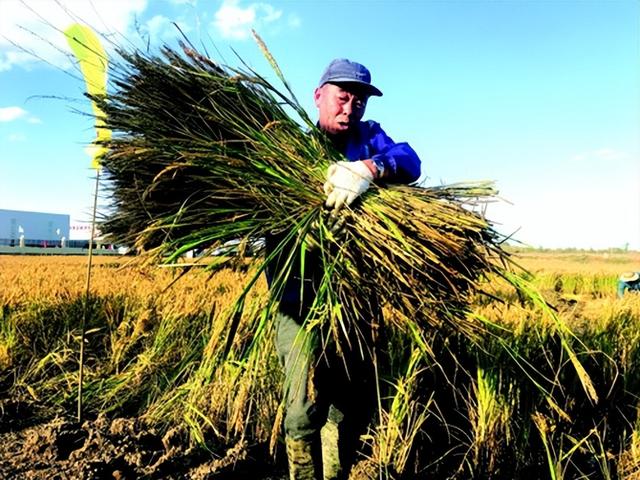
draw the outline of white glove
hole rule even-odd
[[[340,161],[331,165],[327,171],[327,180],[324,185],[324,192],[327,197],[325,204],[328,207],[333,207],[335,211],[339,210],[343,205],[350,205],[356,198],[367,190],[374,178],[372,173],[368,166],[362,161]]]

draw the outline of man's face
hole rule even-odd
[[[344,85],[340,86],[335,84],[328,83],[317,88],[314,93],[314,99],[319,111],[319,127],[328,133],[333,134],[345,133],[358,124],[364,114],[368,97],[356,88],[352,88],[348,85]]]

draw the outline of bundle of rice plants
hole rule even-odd
[[[103,161],[114,209],[101,230],[120,240],[171,262],[190,249],[207,249],[235,239],[242,245],[270,235],[281,240],[271,256],[257,260],[262,263],[257,275],[247,281],[247,290],[268,265],[277,262],[279,273],[271,290],[276,294],[288,276],[310,267],[300,258],[323,264],[313,315],[317,321],[330,323],[333,333],[352,331],[348,324],[375,315],[369,299],[388,305],[415,333],[428,326],[444,327],[474,335],[480,325],[470,324],[463,312],[480,279],[489,273],[500,273],[508,257],[499,245],[500,237],[472,204],[490,199],[496,193],[490,184],[453,185],[427,188],[393,185],[375,185],[357,204],[338,213],[348,227],[338,240],[330,230],[336,218],[324,209],[322,187],[327,166],[340,158],[292,95],[283,93],[254,71],[219,65],[185,46],[183,54],[165,47],[160,56],[121,52],[121,60],[111,63],[114,91],[98,102],[105,113],[104,125],[114,133]],[[306,255],[308,235],[316,237],[320,246],[312,258]],[[296,112],[297,122],[286,112]],[[237,326],[231,317],[230,332]]]

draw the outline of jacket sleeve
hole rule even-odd
[[[622,298],[623,297],[625,292],[628,287],[627,287],[626,283],[621,280],[618,280],[617,287],[617,294],[618,298]]]
[[[400,143],[395,143],[384,131],[377,122],[369,121],[369,143],[371,150],[373,160],[381,160],[388,174],[387,180],[391,182],[404,183],[410,183],[415,181],[420,177],[421,171],[421,162],[417,154],[406,142]]]

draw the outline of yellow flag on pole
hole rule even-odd
[[[72,51],[77,59],[86,84],[87,92],[93,96],[101,96],[106,94],[107,72],[107,56],[96,34],[87,26],[76,23],[68,27],[64,32]],[[92,144],[86,150],[92,158],[92,168],[100,169],[99,159],[107,149],[98,143],[111,139],[111,131],[105,127],[104,119],[104,113],[93,100],[92,105],[95,118],[96,138]]]

